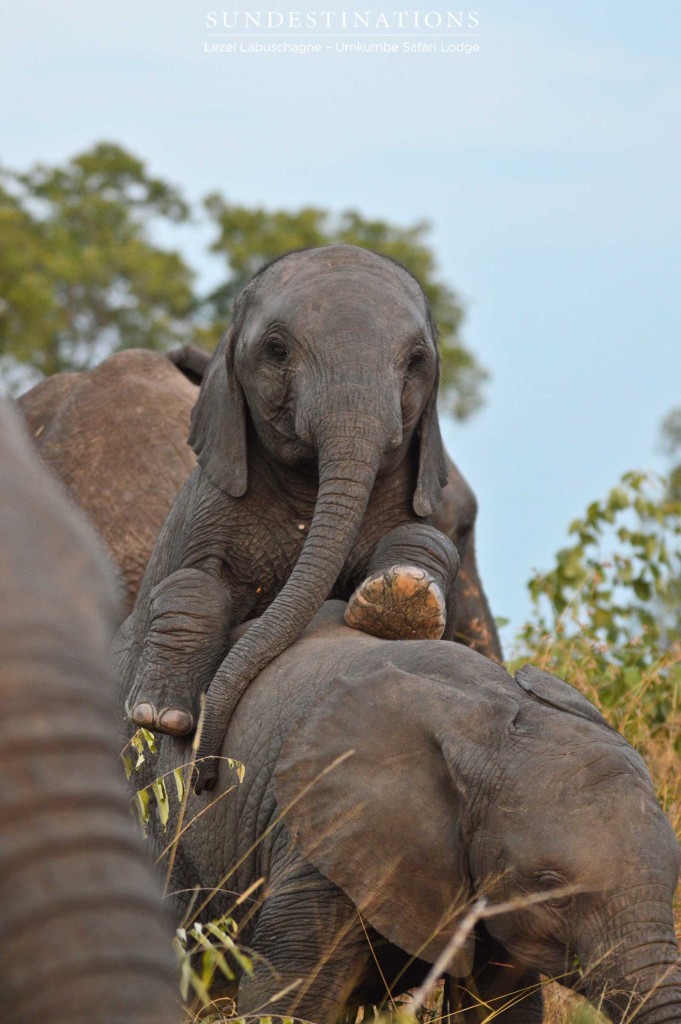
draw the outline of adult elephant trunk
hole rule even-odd
[[[299,636],[329,595],[357,538],[381,460],[384,452],[401,441],[401,427],[391,430],[373,414],[327,420],[317,437],[319,468],[319,492],[309,532],[298,560],[285,586],[275,600],[230,652],[215,676],[206,697],[204,719],[207,724],[199,748],[199,776],[197,791],[214,786],[217,771],[216,764],[204,760],[220,750],[226,725],[240,697],[252,679]],[[395,417],[387,417],[388,425]]]
[[[600,941],[591,962],[597,963],[592,976],[587,974],[584,990],[596,1004],[602,1000],[613,1020],[619,1024],[677,1024],[681,1019],[681,963],[668,908],[660,904],[637,909],[637,921],[619,922],[617,937],[608,942]]]

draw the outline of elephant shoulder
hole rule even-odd
[[[30,436],[40,448],[44,442],[45,432],[50,430],[56,416],[84,376],[81,372],[56,374],[41,381],[17,399],[17,406],[23,418]]]

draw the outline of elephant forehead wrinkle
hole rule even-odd
[[[418,334],[428,335],[427,322],[422,310],[399,294],[387,301],[384,295],[370,296],[345,293],[321,298],[311,298],[305,289],[298,295],[274,296],[266,302],[253,320],[253,327],[258,334],[276,323],[286,327],[300,343],[305,341],[314,350],[327,338],[335,347],[346,342],[356,346],[358,338],[398,339],[403,342]]]

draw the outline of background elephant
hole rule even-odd
[[[103,539],[119,571],[124,591],[123,616],[131,610],[158,533],[177,495],[196,463],[194,454],[187,445],[191,411],[197,395],[197,387],[164,356],[144,350],[126,350],[107,359],[87,372],[58,374],[38,384],[19,399],[18,405],[43,460],[65,484],[74,502],[84,511]]]
[[[74,502],[85,512],[102,537],[119,572],[124,588],[124,610],[131,611],[158,532],[179,492],[197,461],[187,442],[191,411],[211,355],[188,345],[165,355],[143,350],[128,350],[108,358],[90,371],[57,375],[40,383],[19,399],[19,406],[42,458],[65,484]],[[476,498],[473,491],[452,460],[447,458],[448,480],[433,517],[434,525],[453,540],[460,554],[460,567],[454,587],[454,638],[500,662],[502,657],[497,632],[478,572],[475,547]]]
[[[0,647],[3,655],[0,671],[0,1002],[4,1024],[86,1024],[169,1024],[180,1019],[169,924],[161,910],[160,894],[132,817],[118,757],[120,749],[108,651],[117,618],[114,580],[91,529],[69,504],[33,450],[17,415],[5,404],[0,404],[0,581]]]
[[[343,625],[343,604],[330,601],[301,639],[260,674],[239,703],[223,751],[248,766],[241,786],[225,763],[221,769],[217,801],[191,795],[183,821],[202,815],[184,834],[172,882],[181,919],[199,891],[204,915],[239,914],[242,940],[253,949],[259,965],[255,977],[239,984],[239,1012],[281,1013],[331,1023],[347,1002],[378,1003],[387,995],[375,962],[395,993],[413,985],[443,950],[469,902],[482,891],[494,900],[552,890],[555,897],[485,921],[463,946],[449,972],[453,998],[470,1007],[461,1019],[479,1021],[468,993],[477,992],[509,1024],[529,1024],[542,1020],[539,971],[603,1004],[615,1019],[660,1024],[681,1019],[681,979],[672,916],[672,898],[678,875],[679,848],[670,825],[657,804],[646,768],[638,755],[578,692],[549,674],[528,667],[513,679],[500,667],[461,645],[434,641],[402,643],[365,637]],[[155,775],[191,758],[190,746],[161,737]],[[160,830],[154,839],[161,850],[169,840]],[[261,878],[240,906],[235,901]]]

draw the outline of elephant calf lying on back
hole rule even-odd
[[[681,980],[671,907],[681,852],[639,756],[577,691],[551,675],[528,667],[513,680],[502,668],[461,645],[436,641],[394,642],[365,636],[343,625],[344,604],[330,601],[301,639],[256,678],[237,708],[223,751],[247,765],[244,782],[223,795],[236,780],[223,764],[217,801],[191,795],[185,820],[202,813],[181,839],[172,882],[182,914],[194,888],[215,893],[205,914],[216,916],[233,910],[236,897],[262,879],[240,906],[241,937],[256,953],[257,973],[239,984],[239,1013],[282,1013],[331,1024],[348,1002],[376,1003],[386,995],[382,976],[396,993],[414,984],[443,951],[468,905],[481,892],[494,901],[552,891],[555,896],[488,920],[466,941],[449,970],[450,986],[471,1022],[481,1019],[471,1007],[473,991],[508,1024],[529,1024],[543,1019],[538,971],[603,1003],[617,1022],[632,1009],[639,1024],[681,1020]],[[191,758],[174,740],[161,738],[155,776]],[[169,835],[159,831],[154,840],[162,851]]]

